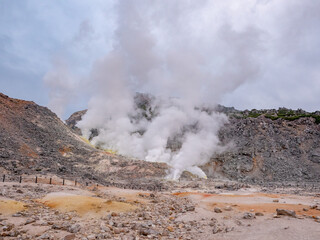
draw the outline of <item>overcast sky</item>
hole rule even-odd
[[[67,102],[60,102],[67,107],[64,117],[76,110],[86,108],[90,93],[86,92],[84,87],[79,87],[83,82],[83,77],[87,76],[96,60],[109,54],[114,45],[114,33],[117,28],[117,9],[116,1],[96,0],[57,0],[53,1],[45,0],[0,0],[0,91],[12,97],[35,101],[41,105],[48,106],[50,99],[62,94],[64,98],[68,96]],[[229,106],[233,106],[239,109],[288,107],[296,109],[301,108],[311,111],[320,110],[320,0],[260,0],[226,1],[218,0],[204,1],[206,0],[187,1],[186,6],[192,6],[191,1],[200,6],[203,4],[205,11],[199,11],[201,16],[194,15],[207,21],[206,26],[210,26],[210,21],[230,25],[234,30],[252,27],[259,33],[259,50],[252,53],[258,65],[257,73],[234,90],[228,92],[221,98],[220,103]],[[203,27],[200,21],[195,21],[194,32]],[[59,69],[64,75],[57,75],[54,69]],[[227,42],[231,48],[236,40],[232,40]],[[210,58],[214,59],[220,56],[210,53]],[[174,8],[174,4],[170,3],[167,8]],[[145,1],[146,4],[153,4],[153,1]],[[179,12],[179,7],[174,10]]]

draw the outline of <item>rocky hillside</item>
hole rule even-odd
[[[53,174],[68,178],[75,178],[107,183],[138,179],[134,187],[138,187],[144,184],[141,179],[160,178],[164,177],[168,168],[165,164],[144,162],[104,152],[96,149],[83,140],[79,134],[81,130],[76,127],[76,123],[82,118],[86,111],[77,112],[66,121],[68,126],[47,108],[39,106],[35,103],[11,98],[0,93],[0,174]],[[210,162],[202,167],[209,177],[244,181],[251,183],[281,182],[316,183],[320,182],[320,149],[318,145],[320,138],[320,125],[318,121],[319,112],[309,113],[302,110],[293,111],[288,109],[240,111],[233,108],[218,106],[217,110],[225,113],[230,117],[229,122],[220,132],[220,140],[229,147],[224,154],[213,156]],[[144,113],[144,111],[150,111],[149,104],[153,99],[145,95],[142,95],[135,100],[141,116],[134,117],[152,117],[152,113]],[[168,147],[177,148],[180,144],[173,139],[168,143]],[[99,134],[94,128],[91,135]],[[147,184],[152,183],[148,179]]]
[[[202,168],[210,178],[219,178],[244,181],[252,183],[279,182],[305,182],[315,183],[320,181],[320,116],[319,112],[309,113],[300,109],[295,111],[290,109],[281,108],[277,110],[273,109],[269,110],[252,110],[240,111],[233,108],[229,108],[218,105],[216,109],[201,109],[204,111],[217,111],[225,113],[229,116],[229,122],[220,132],[220,139],[223,144],[230,146],[224,154],[213,156],[210,162],[204,166]],[[151,116],[146,111],[150,111],[153,99],[145,94],[138,94],[135,99],[136,107],[139,108],[140,115]],[[79,131],[76,127],[76,123],[80,120],[85,111],[81,111],[73,114],[67,121],[70,127]],[[169,140],[168,148],[175,148],[179,147],[179,142],[175,142],[174,138]],[[98,133],[93,128],[92,133]]]
[[[67,169],[72,169],[68,165],[79,159],[87,157],[97,150],[84,142],[75,134],[53,113],[47,108],[39,106],[35,103],[11,98],[0,93],[0,153],[1,165],[7,169],[18,173],[22,173],[31,169],[42,171],[47,171],[50,167],[50,171],[63,172]]]
[[[320,149],[319,145],[320,137],[320,124],[317,124],[315,119],[311,117],[305,117],[294,120],[287,120],[280,118],[273,120],[263,115],[253,118],[254,117],[243,118],[237,118],[231,117],[229,123],[220,132],[220,138],[224,144],[232,144],[229,150],[219,156],[214,156],[211,162],[202,167],[210,177],[225,176],[232,179],[245,180],[252,182],[272,181],[313,182],[320,182]]]
[[[79,135],[81,135],[81,130],[77,127],[76,126],[77,122],[79,122],[82,118],[83,115],[86,114],[87,110],[82,110],[84,111],[79,111],[72,114],[66,121],[66,123],[68,126],[69,127]]]
[[[117,179],[159,177],[164,177],[166,168],[165,164],[150,163],[146,163],[142,161],[133,160],[99,151],[85,141],[64,123],[53,113],[48,108],[40,106],[32,102],[14,99],[0,93],[0,174],[17,175],[44,174],[53,174],[67,178],[73,178],[107,183]]]

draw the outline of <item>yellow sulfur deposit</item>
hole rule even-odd
[[[48,206],[48,207],[56,209],[62,212],[69,212],[76,211],[80,216],[84,216],[88,215],[92,216],[96,216],[98,217],[106,214],[106,212],[126,212],[131,211],[136,209],[136,206],[129,203],[120,202],[108,200],[96,197],[85,196],[77,195],[67,195],[61,194],[63,195],[49,195],[42,199],[38,201]]]
[[[25,209],[24,204],[23,202],[13,201],[15,200],[4,199],[0,199],[0,211],[1,215],[10,215],[20,211],[23,211]]]

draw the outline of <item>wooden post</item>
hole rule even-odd
[[[63,185],[65,185],[65,179],[63,179]]]
[[[5,175],[3,175],[3,182],[5,182]]]
[[[19,181],[20,184],[22,181],[22,176],[20,176]]]
[[[36,175],[35,182],[36,184],[38,181],[38,179]]]
[[[77,181],[75,179],[75,186],[77,186]]]
[[[52,178],[50,178],[49,183],[51,186],[52,182]]]

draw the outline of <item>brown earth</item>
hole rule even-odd
[[[188,197],[203,203],[206,208],[212,210],[216,207],[224,208],[230,206],[236,210],[243,212],[260,212],[268,214],[275,214],[277,209],[288,209],[296,211],[297,215],[304,216],[311,216],[320,217],[320,211],[315,209],[310,209],[310,205],[314,204],[314,202],[320,202],[320,197],[303,197],[294,195],[286,194],[275,194],[263,193],[233,194],[211,194],[192,192],[182,192],[180,193],[174,193],[174,195],[181,197]]]
[[[74,239],[137,239],[200,239],[223,239],[234,240],[238,239],[267,240],[275,239],[279,240],[294,239],[318,239],[320,235],[320,211],[315,208],[320,205],[320,197],[316,194],[299,195],[286,193],[272,194],[261,192],[259,188],[251,187],[231,191],[220,189],[214,193],[198,192],[176,185],[177,192],[157,192],[130,190],[112,187],[99,186],[83,187],[53,185],[29,183],[18,184],[10,183],[0,183],[0,195],[6,195],[0,202],[0,239],[33,239],[63,239],[67,237]],[[275,218],[276,208],[280,208],[297,211],[297,218],[282,216]],[[243,219],[247,212],[254,214],[258,212],[264,215],[258,215],[251,219]],[[221,213],[216,213],[214,208],[221,207]],[[304,212],[301,208],[306,208]]]
[[[54,175],[64,179],[75,180],[82,183],[89,182],[102,183],[110,185],[115,183],[125,185],[130,185],[127,183],[120,183],[122,180],[137,179],[142,183],[145,178],[159,179],[165,177],[168,167],[165,163],[148,163],[105,152],[94,148],[89,142],[78,135],[64,123],[52,112],[48,108],[37,105],[33,102],[14,99],[0,93],[0,174],[6,174],[8,180],[14,180],[15,176],[42,175]],[[144,184],[139,184],[131,185],[130,188],[136,187],[141,188],[155,188],[161,186],[147,179]]]
[[[320,208],[318,160],[319,155],[316,150],[318,142],[319,128],[312,119],[307,118],[290,123],[280,120],[276,122],[264,118],[233,120],[228,131],[223,133],[226,141],[234,136],[238,147],[233,151],[217,157],[207,166],[206,170],[211,179],[206,180],[187,177],[178,182],[163,180],[169,167],[162,163],[152,163],[136,160],[95,149],[67,126],[51,111],[32,102],[13,99],[0,93],[0,175],[6,174],[5,182],[0,182],[0,239],[138,239],[174,239],[266,239],[320,239]],[[278,216],[274,217],[277,208],[295,211],[299,217]],[[267,181],[252,186],[253,179]],[[268,142],[264,142],[261,133],[267,134]],[[284,140],[288,135],[290,139],[287,146]],[[237,179],[242,181],[230,181],[225,178]],[[214,212],[218,206],[222,213]],[[17,183],[22,175],[22,184]],[[264,216],[253,216],[259,212]],[[297,182],[286,181],[295,178]],[[212,172],[212,166],[216,167],[216,171]]]

